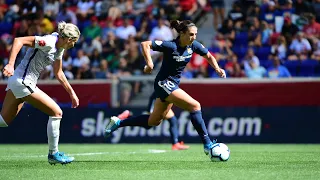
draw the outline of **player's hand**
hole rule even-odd
[[[71,96],[72,104],[72,108],[75,108],[79,106],[79,100],[76,94],[72,94]]]
[[[3,71],[3,75],[7,77],[9,77],[13,75],[14,75],[14,69],[13,65],[8,64],[4,67]]]
[[[226,74],[224,70],[220,68],[216,71],[218,75],[222,78],[226,78]]]
[[[153,69],[153,65],[145,65],[144,70],[145,73],[151,74],[151,73]]]

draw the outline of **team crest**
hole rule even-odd
[[[187,48],[187,52],[190,54],[194,53],[193,52],[191,48]]]
[[[41,40],[38,42],[39,46],[45,46],[46,44],[44,40]]]

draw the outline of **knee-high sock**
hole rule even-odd
[[[153,127],[148,125],[148,120],[150,115],[138,115],[140,116],[136,116],[125,119],[120,121],[120,123],[119,127],[132,126],[138,126],[143,127],[147,129],[151,129],[149,128]]]
[[[1,114],[0,115],[0,127],[8,127],[7,123],[6,123]]]
[[[61,117],[56,117],[50,116],[48,121],[47,128],[47,135],[48,139],[49,151],[50,154],[54,154],[54,153],[58,152],[58,147],[60,131],[60,127]]]
[[[173,117],[166,119],[169,121],[170,127],[171,140],[172,144],[174,144],[178,143],[178,135],[179,137],[178,132],[179,132],[178,129],[178,121],[176,117],[177,116],[173,116]]]
[[[191,121],[194,127],[198,133],[203,143],[203,144],[207,144],[211,143],[211,141],[208,135],[207,129],[205,125],[204,120],[203,120],[201,111],[195,111],[190,113]]]

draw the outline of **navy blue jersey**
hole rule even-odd
[[[177,84],[181,83],[180,82],[181,74],[189,61],[190,61],[191,57],[194,52],[202,56],[207,54],[208,53],[208,49],[203,46],[202,44],[197,41],[193,41],[191,45],[184,47],[179,46],[179,40],[177,37],[177,39],[170,41],[152,41],[152,48],[154,51],[158,51],[163,52],[163,60],[162,65],[158,74],[157,73],[156,82],[160,81],[168,79],[168,80],[173,81]]]

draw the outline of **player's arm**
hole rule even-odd
[[[23,46],[35,47],[35,36],[27,36],[25,37],[18,37],[14,39],[10,54],[8,64],[4,67],[3,72],[4,76],[8,76],[8,77],[13,75],[14,73],[14,66],[17,55]]]
[[[143,55],[146,62],[146,67],[145,65],[144,72],[147,73],[151,73],[153,69],[154,65],[151,57],[150,51],[152,48],[152,41],[143,41],[145,42],[141,42],[142,52]]]
[[[220,77],[225,78],[226,76],[225,71],[219,67],[218,63],[217,62],[217,61],[212,54],[208,51],[207,54],[206,53],[203,57],[207,59],[208,62],[220,76]]]
[[[62,60],[60,59],[58,59],[54,61],[53,66],[54,73],[56,78],[64,88],[69,94],[72,100],[72,107],[74,108],[78,106],[79,104],[79,100],[75,92],[68,81],[62,69]]]
[[[209,52],[208,53],[203,56],[203,57],[207,59],[208,63],[212,66],[215,71],[219,70],[220,68],[217,62],[217,61],[213,55]]]

